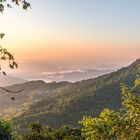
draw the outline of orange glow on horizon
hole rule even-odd
[[[139,46],[133,46],[133,48],[128,46],[130,45],[118,44],[111,44],[97,43],[82,41],[46,41],[38,42],[34,41],[36,42],[25,42],[27,43],[17,42],[22,44],[17,44],[10,48],[10,50],[14,53],[16,58],[19,60],[40,60],[57,61],[72,61],[78,60],[80,61],[96,59],[95,60],[113,59],[119,59],[128,57],[128,54],[134,54],[130,56],[133,57],[139,57],[139,50],[140,50]]]

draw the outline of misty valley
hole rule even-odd
[[[140,140],[140,38],[140,1],[136,0],[114,0],[110,1],[106,0],[18,0],[0,0],[0,140]]]

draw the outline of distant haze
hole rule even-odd
[[[20,78],[7,75],[6,76],[2,75],[0,75],[0,87],[4,87],[13,85],[23,83],[28,81],[26,80],[24,80]]]
[[[0,15],[1,26],[0,27],[0,31],[5,33],[6,37],[2,40],[1,45],[5,46],[9,50],[14,54],[16,59],[19,64],[19,69],[11,73],[19,77],[29,79],[44,78],[50,80],[60,79],[62,80],[66,79],[71,80],[68,71],[75,71],[71,76],[76,80],[73,76],[77,71],[79,69],[89,69],[85,72],[78,72],[77,77],[86,78],[100,74],[95,72],[94,74],[90,75],[89,73],[84,76],[89,70],[105,69],[109,70],[116,69],[131,63],[140,57],[140,17],[140,1],[136,0],[109,0],[45,0],[37,1],[33,0],[29,0],[32,6],[32,8],[26,11],[21,10],[18,6],[11,9],[6,9],[5,13]],[[66,72],[63,76],[62,72]],[[56,75],[56,78],[51,77]]]

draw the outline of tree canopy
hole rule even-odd
[[[10,8],[12,8],[12,3],[18,6],[20,6],[21,5],[24,10],[25,10],[32,5],[29,4],[31,3],[29,3],[24,0],[9,0],[11,1],[5,0],[0,0],[0,12],[3,13],[5,9],[5,7]]]
[[[5,0],[0,0],[0,12],[3,13],[5,9],[5,7],[10,8],[12,8],[12,4],[14,4],[18,6],[19,6],[21,5],[24,10],[25,10],[30,7],[30,3],[29,3],[24,0],[9,0],[11,1]],[[14,59],[14,57],[11,53],[6,50],[8,49],[6,49],[1,46],[0,47],[0,59],[3,60],[8,60],[9,64],[8,66],[12,69],[17,68],[18,65],[17,64]],[[4,33],[0,33],[0,39],[4,39],[2,38],[6,35]],[[5,75],[7,74],[3,71],[1,72]],[[0,65],[0,67],[0,72],[2,69]]]
[[[96,117],[94,118],[90,116],[84,116],[82,121],[80,122],[83,126],[82,133],[86,140],[93,140],[106,139],[111,140],[109,139],[120,140],[136,140],[140,139],[140,64],[138,67],[138,71],[137,78],[134,82],[134,86],[130,87],[131,86],[128,86],[124,83],[121,84],[122,96],[122,109],[118,112],[113,111],[115,110],[105,109],[101,112],[101,113],[99,117]]]
[[[108,108],[103,109],[103,110],[98,117],[84,116],[80,124],[82,124],[82,129],[78,128],[73,128],[66,126],[64,126],[58,129],[54,129],[50,127],[44,126],[42,126],[38,123],[31,123],[29,126],[28,134],[27,132],[24,136],[23,134],[23,140],[39,140],[37,139],[44,140],[48,139],[51,140],[102,140],[139,140],[140,138],[140,64],[138,67],[138,71],[137,78],[134,82],[133,86],[131,87],[127,85],[124,83],[121,84],[122,103],[122,107],[118,112],[110,109]]]
[[[30,7],[30,3],[29,3],[24,0],[9,0],[11,1],[5,0],[0,0],[0,12],[2,13],[4,12],[6,7],[8,8],[12,8],[12,4],[14,4],[18,6],[23,6],[21,7],[25,10],[29,8]],[[17,68],[18,66],[14,58],[13,54],[12,54],[6,49],[0,45],[0,60],[4,61],[8,61],[8,67],[12,69]],[[5,73],[7,72],[3,71],[1,64],[0,66],[0,72],[5,75],[7,74]],[[4,33],[0,33],[0,39],[4,39],[2,38],[6,35]],[[8,92],[12,92],[8,90],[7,90],[4,88],[0,87],[2,89]],[[14,99],[13,96],[12,99]]]

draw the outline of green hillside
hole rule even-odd
[[[43,100],[34,104],[30,106],[28,110],[18,117],[14,118],[13,122],[16,127],[24,128],[27,123],[29,122],[36,121],[41,123],[44,125],[49,125],[54,127],[58,127],[64,124],[75,125],[76,125],[78,120],[79,121],[82,117],[82,116],[87,115],[97,116],[103,108],[109,108],[117,110],[120,108],[121,97],[120,96],[120,83],[124,82],[128,84],[129,85],[131,85],[132,81],[136,78],[136,66],[140,63],[140,59],[139,59],[134,62],[134,63],[127,67],[121,69],[115,72],[108,74],[92,79],[85,80],[74,83],[68,83],[66,82],[46,84],[47,88],[49,85],[49,90],[47,91],[52,94],[51,98],[47,96],[45,96]]]

